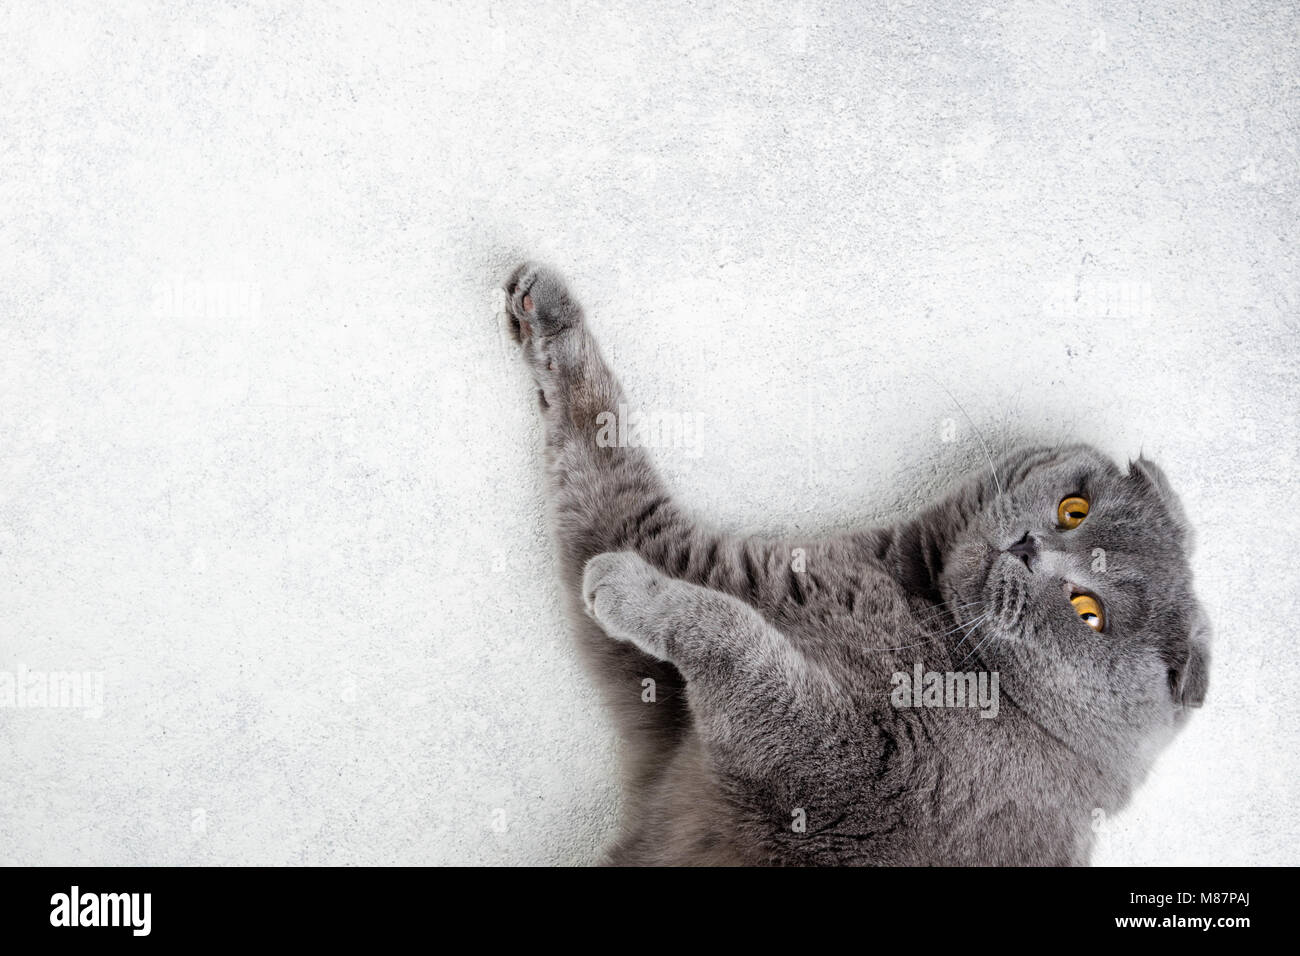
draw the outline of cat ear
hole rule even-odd
[[[1129,461],[1128,478],[1146,487],[1158,497],[1181,534],[1186,551],[1190,553],[1194,546],[1194,534],[1183,507],[1177,495],[1173,490],[1163,470],[1153,462],[1139,454],[1139,458]]]
[[[1203,704],[1208,690],[1209,674],[1209,623],[1203,612],[1198,609],[1192,628],[1184,646],[1185,651],[1180,662],[1169,670],[1170,690],[1175,703],[1179,708],[1200,708]]]
[[[1198,708],[1203,705],[1208,689],[1208,653],[1199,647],[1190,646],[1188,656],[1180,668],[1170,669],[1169,676],[1172,695],[1177,706],[1185,708]]]

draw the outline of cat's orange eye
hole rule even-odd
[[[1077,528],[1084,520],[1089,512],[1089,502],[1085,498],[1078,496],[1068,496],[1059,503],[1057,510],[1058,525],[1062,528],[1067,530]]]
[[[1100,601],[1088,594],[1078,594],[1069,599],[1079,617],[1086,625],[1099,632],[1103,630],[1105,624],[1104,615]]]

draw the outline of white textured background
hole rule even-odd
[[[52,708],[0,709],[0,863],[574,863],[592,860],[616,811],[612,737],[568,641],[543,519],[533,393],[501,329],[496,285],[518,256],[540,256],[567,270],[634,401],[700,421],[697,447],[657,452],[682,500],[737,530],[829,529],[889,518],[980,461],[979,442],[944,390],[964,406],[990,441],[1087,439],[1122,457],[1144,449],[1170,472],[1200,530],[1197,575],[1217,628],[1211,697],[1124,816],[1106,823],[1097,863],[1297,863],[1297,509],[1297,11],[1291,2],[886,3],[551,3],[271,5],[6,2],[0,26],[0,667],[103,672],[103,717]]]

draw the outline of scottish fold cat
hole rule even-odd
[[[535,383],[542,420],[548,508],[578,647],[600,685],[621,736],[625,791],[623,824],[605,854],[611,864],[1085,864],[1098,817],[1119,810],[1207,692],[1209,627],[1193,590],[1188,562],[1193,533],[1162,470],[1142,457],[1122,468],[1086,445],[1020,448],[963,480],[918,513],[889,525],[818,539],[741,537],[693,520],[673,501],[644,450],[599,439],[601,415],[627,401],[564,280],[549,268],[524,263],[505,282],[509,325]]]

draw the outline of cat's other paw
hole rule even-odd
[[[583,577],[582,594],[588,613],[602,625],[611,637],[641,643],[658,618],[656,610],[661,597],[661,592],[668,579],[633,552],[606,552],[593,557],[586,564]]]
[[[582,307],[571,294],[565,281],[558,273],[546,266],[532,262],[525,262],[514,268],[503,287],[506,294],[506,310],[511,332],[517,342],[526,344],[536,338],[546,338],[578,325],[582,320]]]

